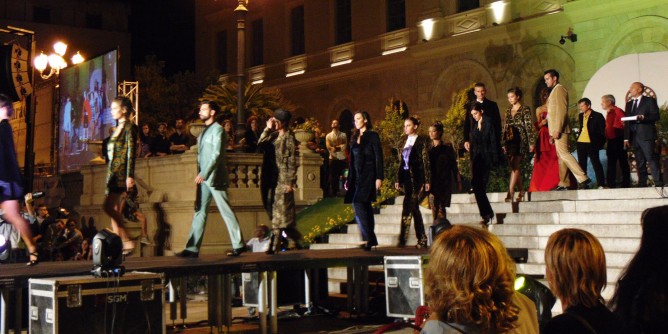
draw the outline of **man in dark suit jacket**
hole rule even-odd
[[[472,107],[476,102],[481,104],[485,114],[486,119],[490,120],[492,125],[493,125],[497,143],[501,143],[500,137],[501,133],[501,119],[499,109],[497,103],[486,98],[486,88],[484,83],[477,82],[474,87],[474,93],[476,97],[476,101],[472,101],[471,105],[467,109],[467,114],[465,118],[464,129],[464,145],[466,150],[470,152],[470,139],[473,128],[477,123],[473,118],[470,113]]]
[[[587,98],[583,98],[578,101],[578,106],[581,112],[578,116],[579,120],[580,128],[576,145],[578,157],[578,162],[583,171],[587,171],[587,159],[590,159],[596,176],[597,181],[600,187],[606,186],[602,165],[599,158],[599,152],[603,147],[606,141],[605,134],[605,119],[602,114],[591,109],[591,101]]]
[[[634,82],[629,89],[632,99],[627,102],[625,112],[627,116],[637,116],[637,120],[629,121],[628,126],[625,127],[624,142],[625,147],[633,147],[635,156],[639,182],[639,186],[643,187],[647,185],[647,162],[649,162],[651,173],[656,186],[663,186],[663,182],[660,174],[659,159],[654,149],[655,142],[657,138],[657,130],[655,124],[659,119],[659,110],[657,102],[654,98],[643,95],[644,85],[639,82]]]

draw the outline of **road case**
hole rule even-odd
[[[107,333],[111,334],[150,333],[164,333],[165,329],[163,305],[164,295],[164,278],[162,274],[139,272],[130,272],[121,277],[97,278],[89,275],[81,276],[29,279],[29,333],[38,334],[74,334]]]
[[[422,256],[384,256],[384,262],[386,297],[386,306],[387,316],[391,317],[406,318],[414,318],[417,308],[425,303],[423,284],[423,274],[428,262],[428,255]]]

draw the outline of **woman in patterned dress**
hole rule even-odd
[[[509,185],[509,189],[505,202],[522,201],[524,193],[522,175],[522,167],[523,163],[527,163],[530,153],[534,152],[534,146],[536,134],[534,129],[531,111],[529,107],[521,103],[523,93],[519,87],[515,87],[507,90],[507,97],[510,104],[505,113],[505,124],[503,134],[504,151],[508,157],[509,164],[511,171]],[[515,201],[514,197],[515,187],[520,191]]]
[[[109,161],[106,180],[106,195],[103,206],[104,212],[110,216],[112,231],[118,235],[123,242],[123,255],[129,255],[134,250],[135,245],[125,228],[121,205],[124,193],[135,186],[134,175],[135,163],[138,139],[138,128],[131,120],[134,110],[131,102],[127,97],[119,96],[114,99],[111,104],[111,114],[118,124],[107,145]]]
[[[289,123],[291,116],[290,112],[282,109],[277,109],[272,118],[267,121],[267,126],[259,138],[258,143],[269,142],[273,143],[275,150],[276,165],[278,170],[278,175],[272,211],[272,224],[273,234],[267,254],[272,254],[277,251],[281,250],[280,244],[281,236],[284,231],[288,238],[293,240],[296,248],[300,248],[300,241],[302,236],[296,228],[296,217],[294,193],[297,181],[297,156],[294,133],[289,130]],[[272,131],[273,127],[278,131]]]

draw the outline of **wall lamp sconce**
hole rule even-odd
[[[566,43],[566,39],[570,40],[572,42],[577,42],[577,34],[574,33],[571,27],[569,29],[566,36],[564,36],[562,35],[559,41],[560,44],[563,45]]]

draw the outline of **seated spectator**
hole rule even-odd
[[[166,123],[160,122],[158,128],[158,136],[154,137],[152,145],[151,150],[154,156],[165,156],[171,154],[170,147],[171,145],[169,141],[167,133],[168,127]]]
[[[49,225],[45,232],[43,232],[43,238],[42,247],[40,250],[40,254],[44,254],[47,260],[55,260],[62,259],[62,255],[59,247],[62,242],[61,236],[63,231],[65,227],[65,219],[56,219],[54,224]]]
[[[89,217],[88,222],[86,225],[85,218],[83,218],[81,223],[82,227],[81,231],[84,238],[85,239],[93,240],[93,239],[98,232],[93,217]]]
[[[73,258],[73,260],[78,261],[88,261],[92,260],[92,247],[91,243],[89,239],[84,239],[81,243],[81,247],[79,251]]]
[[[622,324],[619,318],[606,308],[601,292],[606,284],[606,261],[604,252],[600,243],[593,235],[586,231],[578,229],[563,229],[554,233],[549,237],[545,251],[546,277],[552,291],[561,301],[563,313],[550,320],[545,326],[543,333],[547,334],[556,333],[605,333],[609,334],[622,333]]]
[[[64,229],[60,237],[58,248],[63,256],[63,260],[69,260],[73,258],[80,251],[83,238],[82,234],[76,225],[76,221],[73,219],[68,219]]]
[[[177,119],[175,123],[175,131],[169,138],[170,144],[170,149],[172,154],[182,154],[188,150],[195,140],[190,134],[186,132],[186,128],[185,123],[183,119]]]
[[[666,255],[668,251],[668,205],[650,208],[643,212],[641,220],[643,230],[639,249],[622,274],[615,293],[610,302],[613,312],[619,316],[625,325],[626,333],[668,333],[668,259]]]
[[[462,225],[456,225],[438,236],[432,245],[429,265],[425,274],[426,297],[431,313],[421,332],[426,334],[439,333],[538,333],[537,313],[534,302],[525,296],[514,291],[515,266],[499,238],[486,230]]]
[[[152,156],[151,148],[153,144],[154,138],[155,137],[151,134],[151,130],[149,124],[145,124],[142,126],[142,130],[139,134],[138,157],[143,158]]]
[[[269,249],[270,239],[270,230],[266,225],[262,224],[258,225],[254,233],[254,237],[249,240],[246,245],[253,252],[265,252]]]

